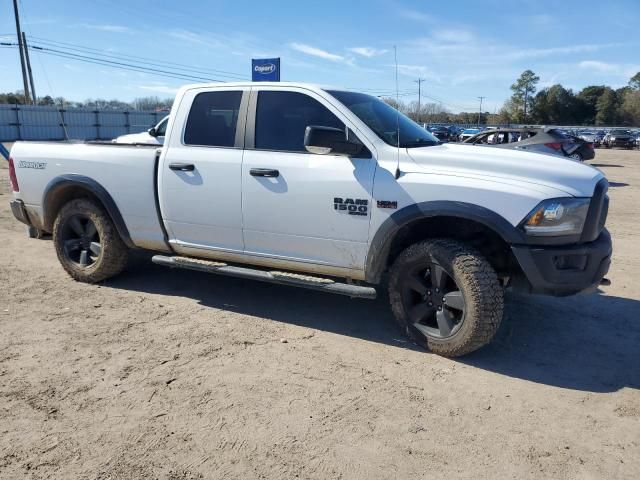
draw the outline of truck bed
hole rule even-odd
[[[141,144],[132,145],[101,142],[16,142],[11,150],[20,191],[14,194],[16,198],[23,201],[30,218],[41,224],[43,219],[43,199],[50,185],[62,176],[74,175],[88,178],[102,186],[111,195],[131,235],[131,240],[134,245],[141,248],[164,250],[164,237],[157,210],[156,191],[156,167],[159,150],[158,146]]]

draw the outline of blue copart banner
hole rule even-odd
[[[280,81],[280,58],[273,58],[271,59],[252,59],[252,81],[256,82],[261,81]]]

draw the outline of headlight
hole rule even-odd
[[[535,236],[553,236],[578,235],[582,233],[590,202],[590,198],[561,198],[546,200],[540,203],[525,219],[523,223],[523,228],[528,235]]]

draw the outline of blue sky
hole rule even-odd
[[[638,0],[577,1],[565,0],[472,1],[346,0],[301,1],[107,0],[20,0],[23,28],[37,46],[46,40],[98,49],[116,55],[133,55],[223,72],[211,72],[207,77],[225,79],[222,74],[250,78],[250,58],[282,57],[282,80],[314,82],[366,90],[378,94],[392,93],[395,87],[393,47],[398,46],[399,86],[404,101],[417,99],[416,78],[422,77],[424,101],[439,101],[452,111],[477,109],[478,96],[484,95],[486,110],[498,109],[510,94],[509,87],[521,72],[529,67],[541,77],[540,87],[560,83],[575,90],[591,84],[625,85],[631,75],[640,70],[640,12]],[[33,52],[31,58],[38,95],[64,96],[75,101],[98,97],[126,100],[148,95],[171,96],[180,85],[191,82],[75,61]],[[13,91],[22,87],[17,49],[0,48],[0,91]],[[5,0],[0,7],[0,34],[9,34],[0,41],[16,40],[11,0]]]

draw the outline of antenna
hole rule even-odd
[[[400,162],[400,139],[399,116],[399,98],[398,75],[397,48],[394,44],[394,46],[395,75],[396,101],[396,116],[397,132],[396,130],[397,138],[397,162],[396,166],[395,179],[399,179],[401,173],[399,168]]]

